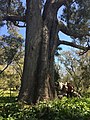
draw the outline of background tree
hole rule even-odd
[[[23,63],[24,52],[23,51],[23,40],[21,36],[20,38],[20,35],[16,37],[11,35],[7,36],[6,37],[5,35],[1,37],[0,40],[0,86],[1,86],[0,88],[4,90],[11,88],[15,89],[16,86],[20,86],[20,81],[22,73]]]
[[[88,53],[81,56],[79,55],[79,51],[75,51],[71,50],[73,51],[62,52],[59,57],[59,62],[60,60],[61,64],[63,64],[67,72],[66,73],[65,77],[63,77],[63,81],[67,75],[68,78],[66,78],[66,82],[72,82],[75,87],[75,90],[82,93],[85,92],[87,92],[88,88],[89,90],[90,84],[90,70],[89,72],[90,68],[90,64],[89,66],[90,62],[90,57],[88,55],[89,52],[86,52]]]
[[[84,2],[83,0],[80,3],[80,0],[46,0],[43,4],[42,0],[26,0],[26,4],[25,9],[22,5],[22,1],[21,3],[20,0],[11,0],[13,1],[8,0],[4,0],[3,2],[0,0],[1,21],[1,25],[3,25],[3,21],[6,20],[6,25],[7,23],[8,28],[12,27],[13,29],[16,28],[11,26],[15,26],[13,25],[20,27],[25,27],[25,24],[26,24],[26,30],[25,51],[25,55],[23,72],[21,82],[21,87],[18,99],[22,101],[25,101],[31,103],[35,103],[40,100],[47,99],[51,99],[55,98],[54,76],[54,57],[55,51],[58,46],[62,44],[67,45],[81,49],[82,49],[86,52],[89,48],[90,50],[89,43],[89,35],[88,14],[85,13],[90,13],[89,5],[89,1],[88,0]],[[72,42],[65,41],[63,40],[59,40],[58,33],[60,31],[74,38]],[[57,14],[58,10],[63,6],[64,6],[64,11],[62,17],[65,21],[63,22],[59,19],[57,19]],[[82,14],[78,14],[82,12],[83,11],[85,12],[84,17]],[[23,26],[21,26],[20,22],[21,22],[25,23]],[[88,44],[85,47],[84,44]],[[66,25],[64,24],[66,21]]]

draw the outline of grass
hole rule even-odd
[[[20,103],[16,102],[16,98],[18,97],[14,96],[10,96],[12,97],[7,96],[7,92],[5,97],[5,95],[1,97],[0,98],[0,120],[90,120],[90,98],[84,98],[86,97],[80,98],[75,98],[69,99],[71,98],[67,99],[65,96],[63,99],[59,100],[60,99],[54,99],[56,100],[45,102],[47,101],[39,102],[41,103],[34,105],[36,106],[27,105],[27,106]]]

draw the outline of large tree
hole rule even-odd
[[[84,50],[85,52],[89,50],[90,49],[89,44],[89,15],[90,11],[89,6],[89,0],[83,1],[85,0],[45,0],[47,1],[39,0],[26,0],[26,4],[25,8],[23,7],[21,2],[19,1],[21,0],[0,0],[0,11],[1,13],[0,18],[1,20],[0,25],[2,26],[4,20],[8,21],[7,24],[10,28],[12,22],[15,26],[22,27],[26,27],[26,31],[25,50],[25,55],[23,72],[21,82],[21,87],[20,92],[18,98],[19,100],[28,102],[29,103],[35,103],[41,100],[48,99],[46,100],[55,98],[54,76],[54,58],[55,52],[58,46],[62,44],[78,48]],[[72,37],[74,41],[70,42],[64,40],[60,40],[60,38],[58,35],[59,31],[63,32],[63,33]],[[58,11],[62,6],[64,6],[63,15],[61,15],[61,19],[58,19],[57,15]],[[25,22],[24,26],[20,26],[23,24],[20,25],[19,22]]]

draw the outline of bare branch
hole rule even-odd
[[[1,19],[4,21],[4,20],[13,22],[16,21],[25,22],[26,21],[25,16],[5,16]]]
[[[75,44],[75,43],[62,40],[58,40],[58,45],[62,45],[61,44],[69,46],[80,49],[86,51],[90,50],[90,46],[86,47],[79,45]]]
[[[2,68],[4,69],[0,71],[0,74],[2,74],[8,67],[12,62],[11,60],[5,67],[6,68]]]

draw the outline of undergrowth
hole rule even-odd
[[[90,120],[90,99],[88,98],[80,98],[82,99],[76,98],[68,99],[65,97],[62,99],[61,100],[57,99],[53,101],[49,101],[47,102],[45,101],[35,105],[24,105],[20,103],[16,102],[15,103],[15,99],[13,96],[12,98],[6,97],[8,98],[2,97],[4,98],[0,98],[0,120]]]

